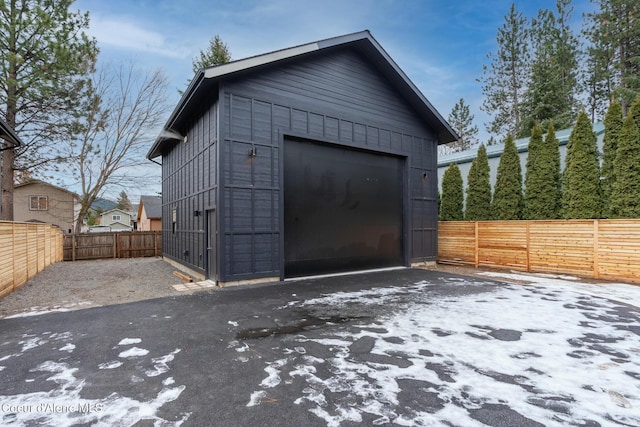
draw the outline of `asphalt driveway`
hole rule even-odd
[[[228,289],[0,321],[0,425],[194,425],[236,426],[477,425],[507,426],[518,425],[640,425],[640,311],[635,293],[640,289],[627,285],[610,285],[604,295],[595,286],[554,279],[524,286],[431,271],[410,269]]]

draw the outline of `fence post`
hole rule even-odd
[[[594,218],[593,237],[593,245],[594,243],[593,252],[593,261],[594,259],[593,270],[594,268],[593,276],[595,279],[599,279],[599,220]]]
[[[526,223],[526,271],[530,273],[530,223],[528,220]]]
[[[479,225],[478,227],[478,222],[477,220],[474,224],[475,246],[475,268],[479,268],[479,235],[478,231]]]
[[[117,234],[115,231],[113,234],[112,232],[113,242],[113,258],[117,258],[117,253],[118,247],[117,243],[118,239]]]
[[[158,234],[156,231],[154,234],[154,256],[159,256],[158,253]]]

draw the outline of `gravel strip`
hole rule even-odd
[[[184,294],[175,290],[173,285],[185,282],[172,274],[176,269],[159,257],[148,258],[109,259],[55,263],[18,289],[0,300],[0,318],[18,315],[34,315],[42,312],[75,310],[89,307],[124,303],[162,297]]]

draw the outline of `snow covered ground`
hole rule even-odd
[[[83,391],[88,382],[80,375],[80,369],[72,366],[70,358],[76,347],[73,343],[74,337],[70,331],[63,333],[46,333],[38,335],[25,335],[19,343],[22,347],[20,351],[0,357],[0,371],[4,369],[3,362],[13,361],[44,345],[56,348],[65,355],[49,353],[49,359],[29,369],[28,374],[22,381],[33,384],[37,390],[31,392],[15,394],[5,393],[0,389],[0,425],[36,425],[59,426],[84,425],[115,426],[129,426],[146,420],[162,426],[179,426],[189,417],[189,413],[181,414],[177,421],[167,421],[158,415],[158,410],[167,403],[176,400],[185,389],[185,385],[176,385],[173,377],[167,376],[161,380],[162,387],[156,395],[149,399],[137,399],[113,392],[103,398],[91,398],[83,397]],[[124,338],[113,347],[121,351],[117,359],[107,363],[96,364],[97,370],[112,370],[120,368],[127,364],[140,365],[140,369],[147,369],[142,377],[131,377],[129,381],[136,382],[165,373],[170,370],[168,364],[181,349],[152,359],[148,369],[139,359],[150,352],[145,349],[133,346],[142,342],[141,338]]]
[[[283,345],[280,356],[265,362],[265,376],[256,382],[255,389],[247,398],[247,407],[263,404],[281,388],[299,388],[299,381],[306,383],[293,403],[305,406],[329,426],[339,426],[343,423],[368,421],[375,425],[495,425],[492,417],[499,417],[508,425],[573,425],[582,426],[611,425],[640,426],[640,287],[622,284],[595,285],[582,283],[574,277],[504,273],[486,273],[490,278],[526,281],[530,284],[499,285],[450,277],[441,284],[459,287],[489,287],[488,291],[468,291],[436,299],[430,289],[439,285],[421,282],[405,287],[380,288],[357,292],[340,292],[308,300],[299,300],[279,308],[283,310],[311,308],[317,313],[338,311],[356,313],[368,305],[388,307],[387,314],[370,321],[360,321],[304,332],[291,336]],[[248,340],[237,351],[246,351]],[[408,388],[421,392],[408,395]],[[240,355],[238,362],[246,362]]]
[[[420,425],[640,426],[640,287],[622,284],[589,285],[573,277],[505,272],[487,274],[487,280],[409,270],[346,281],[348,286],[364,290],[319,294],[313,281],[275,296],[273,287],[245,291],[236,303],[231,297],[215,310],[215,293],[110,310],[90,310],[55,315],[57,328],[50,326],[46,316],[10,320],[0,340],[0,425],[200,425],[211,416],[212,394],[230,397],[215,400],[215,415],[227,425],[319,425]],[[320,289],[347,289],[338,282]],[[384,278],[396,278],[393,287]],[[85,321],[87,328],[75,327]]]

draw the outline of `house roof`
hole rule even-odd
[[[140,202],[138,210],[138,217],[142,216],[141,215],[141,210],[144,206],[145,211],[149,219],[160,218],[162,217],[162,196],[145,195],[141,195]]]
[[[477,153],[479,146],[467,150],[443,156],[438,159],[438,167],[445,167],[453,163],[462,164],[471,162],[477,157]],[[486,146],[487,156],[490,158],[500,157],[504,149],[504,143],[500,143],[494,145]],[[556,132],[556,137],[560,146],[567,144],[573,128],[567,128]],[[530,141],[530,137],[526,137],[515,140],[514,142],[519,153],[528,151],[528,146]],[[597,136],[604,133],[604,123],[594,123],[593,130]]]
[[[22,143],[21,141],[15,132],[4,120],[0,118],[0,137],[1,137],[10,142],[16,147],[21,145]]]
[[[455,141],[458,137],[453,129],[374,38],[368,30],[344,35],[271,52],[199,70],[193,79],[156,140],[146,156],[149,160],[161,155],[166,146],[184,138],[180,131],[181,125],[199,103],[212,93],[222,79],[242,73],[255,71],[261,68],[283,61],[299,60],[309,55],[334,48],[348,46],[362,53],[389,81],[398,92],[417,112],[420,116],[436,133],[439,144]]]
[[[28,181],[20,184],[15,185],[16,189],[29,186],[31,185],[38,184],[44,185],[55,189],[72,195],[75,198],[80,199],[80,196],[76,193],[58,186],[39,180],[35,179],[32,179]]]
[[[132,216],[132,213],[119,208],[114,208],[107,211],[102,212],[100,215],[103,216],[116,212],[118,212],[127,215]]]

